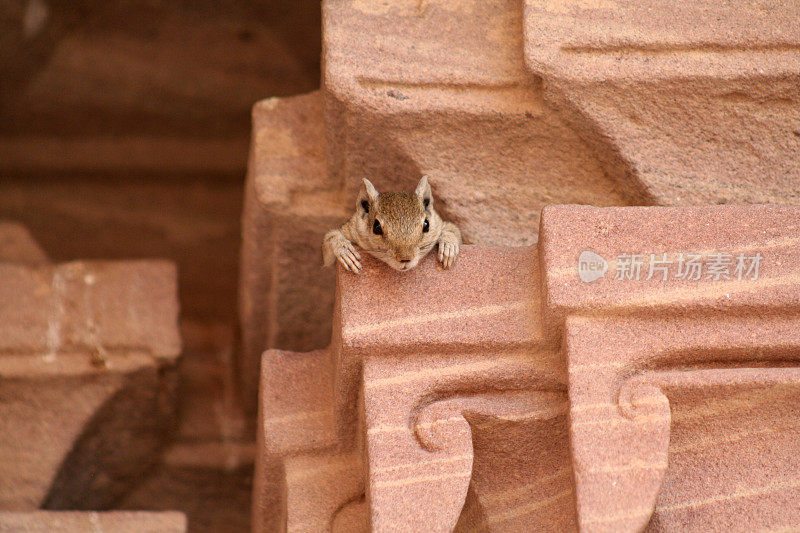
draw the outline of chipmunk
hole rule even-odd
[[[419,262],[438,243],[438,259],[446,269],[454,265],[462,242],[460,229],[452,223],[443,221],[434,208],[432,195],[427,176],[423,176],[413,193],[379,193],[368,179],[364,179],[357,200],[355,213],[341,228],[328,231],[323,240],[323,259],[325,266],[333,265],[337,259],[345,269],[358,274],[361,270],[361,256],[354,244],[399,271],[405,271],[415,267]]]

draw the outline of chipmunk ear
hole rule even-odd
[[[415,194],[422,199],[424,206],[426,210],[432,205],[433,201],[432,195],[431,188],[428,182],[428,176],[424,175],[420,180],[415,190]]]
[[[361,209],[366,213],[368,213],[371,205],[372,205],[377,201],[379,194],[371,182],[367,179],[363,177],[363,183],[359,193],[356,208]]]

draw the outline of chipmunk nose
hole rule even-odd
[[[413,249],[400,249],[395,252],[395,256],[399,262],[405,264],[410,262],[414,258],[414,253]]]

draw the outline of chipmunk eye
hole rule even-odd
[[[428,232],[429,230],[429,223],[428,219],[425,219],[423,225],[423,232]]]
[[[365,213],[369,213],[369,204],[367,200],[363,200],[361,203],[362,208],[363,208]]]
[[[383,235],[383,231],[381,226],[378,220],[376,218],[375,220],[372,229],[373,233],[377,235]]]

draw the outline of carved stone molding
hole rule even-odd
[[[362,275],[339,272],[332,347],[304,354],[267,351],[263,359],[260,472],[273,472],[273,486],[261,481],[256,513],[266,513],[270,496],[288,511],[283,518],[305,532],[319,530],[298,520],[311,501],[316,503],[315,523],[321,528],[355,527],[381,531],[525,531],[530,529],[560,531],[713,530],[733,524],[746,529],[793,527],[799,522],[800,487],[795,451],[800,442],[800,238],[800,208],[771,206],[720,206],[701,208],[601,208],[562,206],[545,209],[537,248],[465,247],[454,270],[443,271],[430,256],[412,272],[396,274],[367,257]],[[682,279],[672,270],[658,276],[618,276],[626,252],[664,259],[692,251],[707,261],[721,253],[761,257],[758,274]],[[586,249],[607,263],[592,280],[582,279],[579,264]],[[302,478],[318,485],[310,495],[293,482]]]

